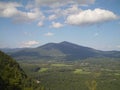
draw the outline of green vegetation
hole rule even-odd
[[[58,64],[51,64],[51,66],[60,67],[64,67],[73,66],[71,65],[60,63],[56,63]]]
[[[49,43],[39,47],[35,48],[30,48],[14,51],[14,50],[12,51],[11,49],[11,54],[9,51],[9,54],[17,60],[37,60],[35,59],[40,60],[38,59],[53,60],[68,61],[72,60],[85,59],[93,57],[103,57],[116,58],[120,58],[120,52],[118,51],[102,51],[87,47],[81,46],[68,42],[64,41],[65,42],[57,43]]]
[[[19,61],[19,64],[9,56],[1,52],[0,53],[0,90],[119,90],[120,88],[120,59],[118,58],[91,58],[83,60],[66,61],[46,60],[29,60]],[[20,63],[20,67],[19,65]]]
[[[52,60],[47,61],[43,60],[34,61],[34,60],[25,61],[21,61],[19,62],[21,66],[27,74],[29,76],[34,79],[39,80],[44,87],[43,88],[47,90],[119,90],[120,88],[120,59],[116,58],[88,58],[90,59],[82,60],[68,61],[64,61],[60,62]]]
[[[86,80],[86,84],[88,88],[88,90],[96,90],[97,86],[97,82],[94,80],[90,81],[91,82],[87,81]]]
[[[35,82],[37,81],[34,79],[29,78],[20,67],[18,63],[9,56],[0,51],[0,90],[44,90],[42,89],[41,89],[41,85]]]
[[[90,74],[90,72],[84,71],[81,69],[74,69],[76,70],[72,73],[79,74]]]
[[[42,68],[37,72],[46,72],[48,69],[49,68]]]

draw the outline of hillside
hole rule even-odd
[[[36,60],[40,59],[44,59],[51,60],[49,59],[62,60],[73,60],[84,59],[94,57],[108,57],[119,58],[120,56],[120,52],[118,51],[104,51],[98,50],[88,47],[86,47],[78,45],[68,42],[64,41],[65,42],[57,43],[49,43],[39,47],[35,48],[28,48],[20,50],[15,52],[11,52],[11,53],[9,52],[11,56],[18,60],[31,60],[35,59],[33,60],[37,59]]]
[[[28,77],[27,76],[24,72],[20,67],[18,63],[9,56],[4,53],[0,51],[0,90],[33,90],[38,86],[34,86],[36,85],[35,81],[31,79]],[[40,90],[40,88],[38,89]]]

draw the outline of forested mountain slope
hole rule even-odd
[[[18,63],[9,56],[4,53],[0,51],[0,90],[37,90],[41,90],[40,87],[41,86],[37,86],[40,85],[36,83],[35,80],[33,80],[28,77],[27,76],[24,72],[20,67]],[[39,88],[39,89],[36,88],[39,87]]]
[[[98,50],[88,47],[82,46],[68,42],[64,41],[65,42],[57,43],[49,43],[39,47],[35,48],[29,48],[20,50],[16,52],[9,54],[16,59],[21,60],[32,60],[30,59],[34,60],[37,59],[37,60],[41,59],[54,60],[52,59],[59,60],[76,60],[89,58],[94,57],[105,57],[116,58],[120,58],[120,51],[104,51]]]

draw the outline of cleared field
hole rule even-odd
[[[58,67],[67,67],[72,66],[74,65],[62,64],[56,63],[58,64],[51,64],[51,66]]]
[[[76,70],[72,72],[75,74],[90,74],[91,72],[84,71],[81,69],[74,69]]]
[[[37,72],[42,72],[40,73],[48,71],[48,68],[42,68]]]

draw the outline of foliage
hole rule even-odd
[[[47,68],[42,68],[38,71],[41,72],[45,72],[49,69]]]
[[[39,89],[40,90],[41,90],[39,84],[36,83],[36,81],[31,79],[32,78],[27,77],[27,76],[24,72],[20,67],[18,63],[9,56],[0,51],[0,90],[37,90],[38,87]]]
[[[63,64],[58,63],[54,64],[51,64],[51,66],[58,67],[64,67],[71,66],[73,65]]]
[[[23,61],[19,62],[21,66],[28,75],[35,79],[39,80],[41,84],[42,85],[44,86],[43,89],[50,90],[119,90],[120,88],[120,59],[112,58],[88,58],[90,59],[75,61],[75,59],[73,63],[73,61],[66,61],[60,62],[51,60],[47,61],[42,60],[34,61],[35,60]],[[42,71],[42,68],[46,68],[48,69],[44,72],[38,72],[40,71],[35,69],[41,69]]]

